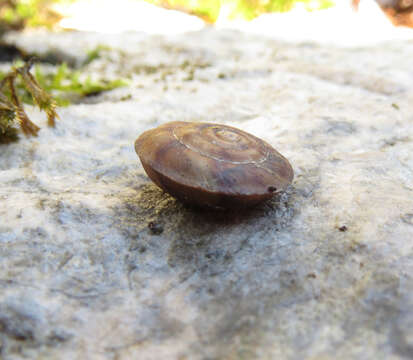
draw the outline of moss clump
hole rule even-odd
[[[64,63],[59,66],[55,71],[46,72],[38,66],[34,66],[34,76],[30,72],[33,62],[32,60],[26,63],[16,63],[8,74],[0,73],[0,137],[6,137],[11,134],[9,129],[18,124],[25,135],[37,135],[39,127],[30,120],[25,112],[22,104],[25,103],[37,106],[42,110],[46,112],[49,126],[54,126],[57,117],[56,106],[67,106],[73,101],[84,97],[93,96],[105,91],[111,90],[115,88],[127,85],[126,81],[122,79],[109,80],[103,79],[92,79],[90,76],[82,77],[82,72],[78,70],[72,70]]]
[[[10,129],[17,123],[19,124],[21,129],[25,135],[37,135],[40,128],[30,120],[25,111],[20,97],[17,90],[16,83],[22,84],[30,95],[34,104],[42,110],[46,112],[49,126],[54,126],[57,117],[56,108],[56,103],[52,96],[41,87],[35,78],[30,72],[33,62],[29,61],[21,65],[16,65],[12,67],[11,71],[4,75],[0,82],[0,137],[6,137],[12,133]]]

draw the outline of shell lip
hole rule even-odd
[[[192,190],[201,193],[213,196],[238,197],[250,198],[257,197],[267,197],[269,198],[284,191],[292,182],[293,178],[293,171],[291,165],[288,163],[292,177],[283,183],[275,185],[272,183],[268,183],[262,186],[262,191],[235,191],[235,187],[227,187],[224,189],[221,187],[211,188],[206,185],[197,183],[197,184],[185,177],[175,177],[165,173],[162,168],[162,167],[157,164],[150,161],[149,162],[139,156],[141,163],[148,174],[147,167],[151,168],[158,173],[161,177]],[[158,184],[161,188],[165,188],[159,184]],[[152,177],[148,175],[151,179],[153,181]]]
[[[243,208],[254,206],[273,197],[277,193],[272,193],[268,192],[264,194],[236,194],[221,192],[213,192],[191,185],[187,185],[175,182],[173,179],[169,178],[163,174],[158,173],[155,169],[147,169],[148,164],[143,164],[143,166],[148,175],[157,186],[168,193],[172,196],[186,204],[200,208],[209,208],[219,210]]]

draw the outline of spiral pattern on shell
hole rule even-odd
[[[212,158],[219,161],[224,161],[233,163],[244,164],[255,162],[263,162],[266,158],[268,153],[262,141],[255,137],[238,129],[220,125],[207,124],[199,126],[181,126],[173,129],[173,133],[176,139],[182,144],[193,151],[197,152],[204,156]]]

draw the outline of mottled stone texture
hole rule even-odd
[[[17,143],[0,145],[0,359],[137,359],[141,360],[284,359],[412,359],[413,355],[413,42],[393,42],[374,47],[341,49],[308,43],[294,45],[229,31],[207,30],[172,38],[134,34],[111,37],[84,34],[24,35],[14,38],[19,45],[59,48],[80,59],[87,49],[106,42],[113,49],[87,66],[89,71],[109,76],[130,76],[132,85],[60,110],[61,119],[54,130],[46,127],[43,115],[29,109],[30,117],[43,128],[37,138],[23,138]],[[133,149],[134,140],[145,130],[173,120],[217,122],[243,129],[267,141],[291,161],[296,175],[292,186],[276,201],[270,201],[248,213],[226,212],[202,212],[187,208],[159,190],[148,179]]]

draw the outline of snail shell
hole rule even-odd
[[[268,144],[262,140],[250,134],[230,126],[208,123],[170,122],[143,133],[135,142],[135,149],[148,176],[161,188],[176,198],[186,203],[203,207],[226,208],[249,207],[270,198],[277,192],[284,190],[291,182],[293,178],[293,170],[288,160]]]

